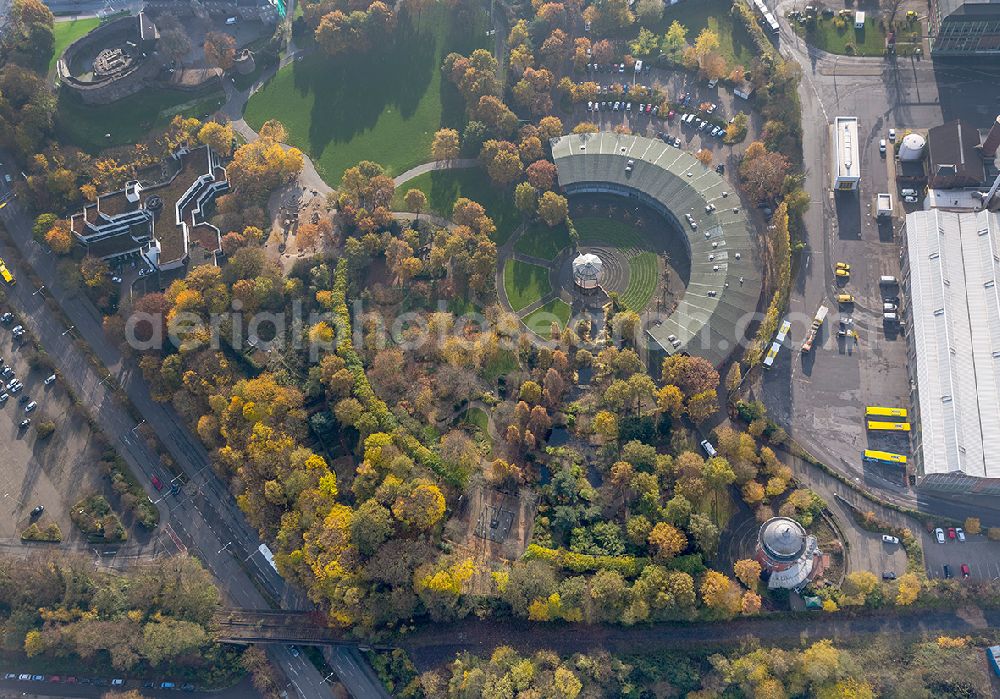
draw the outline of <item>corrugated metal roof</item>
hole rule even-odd
[[[752,228],[731,185],[688,153],[648,138],[610,133],[563,136],[552,140],[552,150],[560,184],[566,192],[606,191],[643,194],[676,220],[679,231],[685,235],[691,257],[691,275],[687,289],[676,310],[659,324],[648,324],[647,334],[668,354],[684,351],[707,358],[717,365],[722,363],[739,344],[738,332],[756,309],[762,286]],[[689,213],[699,227],[695,230],[683,219]],[[674,334],[681,343],[675,349],[667,338]],[[634,161],[632,172],[625,171],[629,159]],[[717,208],[711,212],[705,212],[708,204]]]
[[[914,344],[923,470],[924,474],[961,472],[969,476],[1000,478],[1000,295],[996,286],[1000,271],[1000,216],[986,212],[965,213],[930,210],[908,214],[906,224],[910,287],[911,338]]]

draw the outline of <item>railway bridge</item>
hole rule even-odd
[[[253,609],[221,609],[214,615],[212,624],[215,640],[226,643],[244,644],[259,643],[284,643],[302,645],[326,645],[371,646],[360,639],[346,635],[343,631],[329,627],[324,614],[314,611],[257,610]]]

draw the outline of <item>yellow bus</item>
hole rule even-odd
[[[907,457],[903,455],[888,452],[873,450],[865,450],[863,457],[865,461],[904,465],[907,463]]]
[[[907,410],[904,408],[894,408],[874,406],[868,406],[866,409],[866,416],[889,417],[907,417]]]
[[[868,421],[868,430],[904,431],[909,432],[910,430],[910,423],[906,422],[896,422]]]
[[[16,281],[13,275],[8,269],[2,259],[0,259],[0,276],[6,283],[10,285],[15,285]]]

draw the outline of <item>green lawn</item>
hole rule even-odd
[[[634,256],[628,256],[629,274],[629,283],[621,299],[624,305],[630,309],[639,312],[645,308],[656,289],[659,273],[658,258],[655,253],[646,251]]]
[[[479,428],[484,434],[488,434],[488,424],[489,418],[485,411],[478,407],[474,407],[467,410],[463,417],[463,421]]]
[[[530,330],[546,340],[551,339],[551,324],[555,318],[561,328],[565,328],[569,321],[571,313],[571,307],[561,299],[556,298],[526,316],[523,321]]]
[[[731,67],[739,65],[749,68],[755,56],[752,40],[743,25],[734,19],[730,13],[732,5],[731,0],[685,0],[676,5],[667,7],[660,22],[647,27],[652,31],[662,36],[675,19],[687,28],[687,40],[692,45],[702,29],[709,28],[718,34],[720,43],[719,52]],[[634,34],[638,33],[637,27]]]
[[[650,246],[642,232],[630,224],[616,220],[588,217],[573,219],[582,244],[594,244],[601,243],[620,248],[629,266],[629,283],[621,298],[625,306],[638,312],[645,308],[656,289],[659,273],[658,254],[650,250]]]
[[[568,230],[564,222],[555,227],[550,227],[543,222],[538,221],[530,224],[517,240],[514,246],[516,251],[524,254],[548,260],[554,260],[559,252],[571,244]]]
[[[513,196],[509,191],[494,187],[484,169],[478,167],[465,169],[433,171],[418,176],[398,188],[392,203],[393,210],[406,210],[402,200],[408,189],[419,189],[427,195],[429,211],[445,218],[450,218],[454,202],[460,197],[466,197],[482,205],[496,225],[497,229],[493,237],[498,246],[503,245],[520,222],[520,216],[513,204]]]
[[[580,239],[581,244],[592,244],[601,243],[628,250],[633,249],[637,250],[648,249],[648,245],[643,234],[630,224],[621,221],[603,218],[585,217],[574,218],[574,224]]]
[[[549,280],[549,270],[539,266],[509,259],[504,268],[504,286],[513,310],[518,311],[541,299],[551,291]]]
[[[186,116],[206,117],[213,113],[223,102],[223,94],[214,92],[199,96],[173,90],[147,89],[110,105],[94,106],[86,105],[64,92],[60,92],[56,117],[56,131],[60,141],[70,143],[90,152],[96,152],[111,146],[141,142],[156,128],[166,126],[176,113]]]
[[[288,130],[290,142],[310,155],[320,175],[335,187],[345,169],[364,159],[380,162],[394,175],[430,159],[429,148],[435,131],[443,126],[461,127],[464,120],[464,106],[457,90],[442,78],[442,59],[450,52],[468,53],[486,42],[484,26],[470,26],[468,18],[441,7],[424,11],[418,22],[401,12],[395,38],[370,52],[331,58],[318,50],[281,69],[249,102],[245,111],[245,119],[255,129],[271,117],[280,120]],[[483,14],[476,13],[478,23]]]
[[[805,36],[809,43],[827,52],[840,55],[877,56],[884,56],[886,35],[875,16],[867,16],[863,30],[855,30],[853,17],[841,22],[842,29],[837,27],[836,22],[839,18],[818,17],[813,28],[804,27],[796,22],[791,23],[797,32]]]
[[[56,21],[53,28],[54,40],[54,51],[48,67],[49,74],[53,71],[58,58],[67,47],[75,41],[99,26],[100,22],[99,18],[87,18],[83,19],[74,19],[66,21]]]

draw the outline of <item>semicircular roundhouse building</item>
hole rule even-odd
[[[663,356],[684,353],[701,356],[720,366],[741,342],[746,327],[760,300],[762,284],[753,230],[730,183],[688,153],[658,141],[639,136],[601,133],[560,136],[551,141],[560,186],[567,195],[610,194],[640,202],[661,213],[684,240],[691,262],[690,280],[677,308],[666,318],[646,313],[644,318],[647,337],[647,360],[655,372]]]

